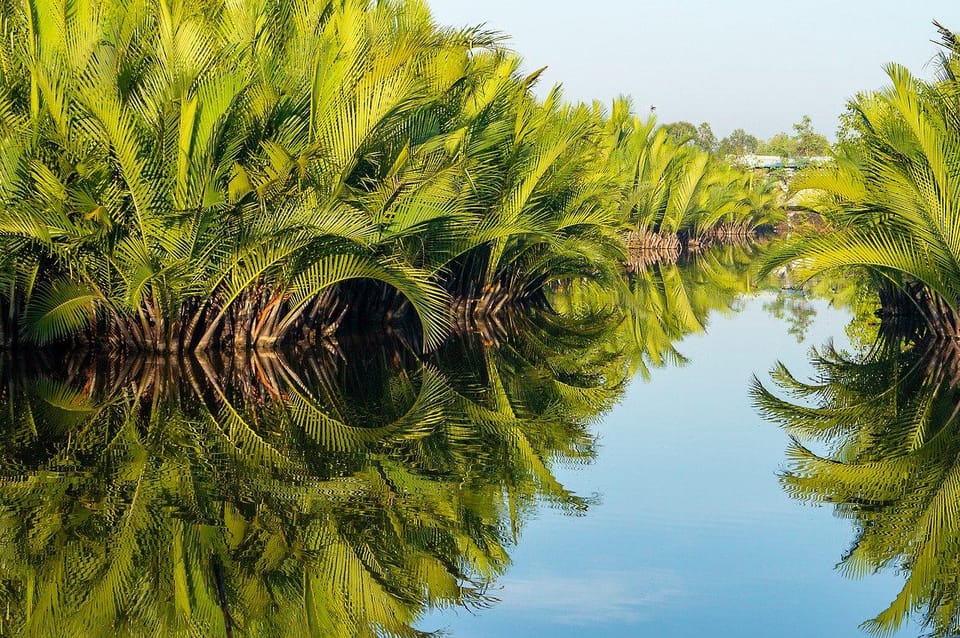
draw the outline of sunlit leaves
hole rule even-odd
[[[874,93],[860,95],[851,105],[861,135],[855,144],[843,145],[835,166],[811,169],[797,178],[794,189],[812,189],[806,200],[831,223],[831,231],[818,237],[798,237],[769,256],[768,269],[798,260],[806,275],[847,266],[860,266],[901,281],[903,277],[921,284],[954,307],[960,299],[960,186],[956,178],[960,163],[960,131],[953,79],[930,83],[918,79],[900,65],[888,65],[887,71],[892,86]],[[944,64],[955,54],[948,51]]]

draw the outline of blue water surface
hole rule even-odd
[[[706,333],[685,339],[678,347],[688,364],[655,370],[649,383],[635,378],[621,403],[594,425],[601,442],[598,458],[591,465],[557,468],[559,481],[581,495],[598,494],[599,502],[582,518],[544,507],[526,523],[512,556],[513,566],[493,592],[501,601],[491,609],[435,611],[421,622],[421,629],[442,629],[461,638],[497,636],[654,636],[687,637],[724,636],[796,638],[866,636],[858,626],[884,609],[903,585],[900,577],[890,572],[852,581],[833,569],[854,538],[850,523],[834,517],[830,506],[814,507],[790,499],[779,487],[777,474],[783,467],[787,436],[754,412],[747,390],[754,373],[762,379],[779,359],[801,379],[810,374],[809,349],[833,341],[848,348],[844,330],[851,316],[823,301],[811,301],[817,315],[801,341],[763,308],[771,293],[744,300],[741,312],[711,317]],[[898,635],[915,636],[922,632],[914,625]]]

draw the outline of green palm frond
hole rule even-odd
[[[47,343],[64,339],[93,320],[99,303],[103,300],[102,295],[88,287],[68,281],[61,280],[43,286],[34,293],[24,315],[24,330],[29,337],[39,343]]]

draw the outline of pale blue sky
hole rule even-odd
[[[960,31],[960,0],[802,0],[795,2],[747,0],[576,0],[428,0],[439,22],[454,25],[482,24],[510,35],[510,46],[523,55],[530,70],[549,65],[543,87],[561,81],[570,100],[610,99],[619,94],[630,94],[642,112],[655,104],[660,121],[710,121],[719,137],[740,126],[762,137],[787,129],[805,113],[812,115],[817,128],[832,137],[847,98],[859,90],[879,87],[885,83],[884,64],[891,61],[903,63],[916,72],[929,75],[928,63],[936,51],[933,18]]]

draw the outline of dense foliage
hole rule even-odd
[[[0,326],[4,344],[81,341],[120,351],[265,347],[290,339],[310,339],[346,312],[393,319],[416,313],[426,348],[435,347],[449,330],[451,297],[473,299],[496,292],[514,301],[534,295],[552,278],[575,276],[605,279],[622,272],[624,228],[697,234],[719,223],[751,228],[777,219],[777,192],[697,150],[670,141],[663,130],[631,113],[627,101],[618,101],[609,113],[599,106],[567,105],[556,88],[541,101],[530,91],[538,76],[520,74],[520,61],[489,32],[439,28],[421,1],[316,0],[278,1],[6,0],[0,3]]]
[[[954,34],[941,27],[943,50],[939,60],[939,77],[934,81],[922,81],[897,64],[887,68],[892,85],[881,91],[858,94],[844,120],[844,136],[838,148],[836,165],[810,169],[795,179],[794,190],[810,189],[810,206],[830,224],[830,232],[812,232],[785,243],[770,255],[770,267],[797,261],[806,275],[840,267],[857,266],[868,270],[878,282],[883,282],[886,311],[899,313],[919,310],[933,331],[955,336],[958,327],[954,310],[960,301],[960,111],[957,98],[960,93],[960,46]]]
[[[814,130],[812,119],[806,114],[793,127],[793,134],[781,132],[764,141],[740,128],[733,130],[730,135],[718,141],[709,123],[704,122],[697,126],[685,121],[674,122],[666,125],[666,129],[677,142],[694,146],[703,150],[716,153],[724,157],[741,158],[746,155],[754,154],[779,156],[783,158],[799,159],[829,155],[832,147],[826,137]]]
[[[832,148],[826,137],[814,130],[812,120],[809,116],[805,115],[800,121],[793,125],[793,134],[782,132],[776,134],[767,141],[757,145],[757,153],[767,155],[775,155],[787,158],[801,158],[820,157],[828,155]]]

